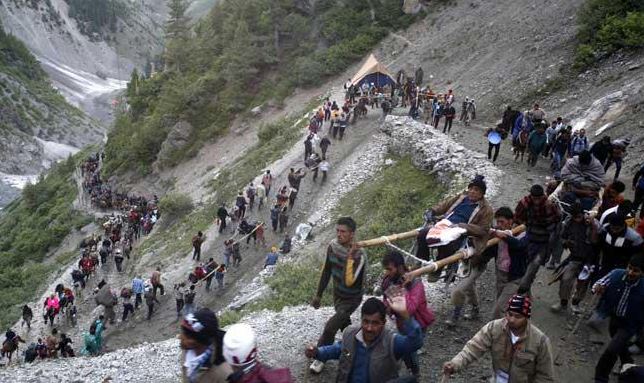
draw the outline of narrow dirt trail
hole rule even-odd
[[[291,236],[295,227],[312,215],[339,184],[342,175],[341,168],[352,162],[352,157],[361,147],[365,147],[378,132],[378,120],[381,115],[380,109],[369,110],[368,117],[348,127],[343,140],[333,140],[327,154],[331,163],[327,182],[321,184],[321,174],[315,183],[310,173],[303,179],[293,212],[290,213],[287,231]],[[191,253],[178,256],[173,265],[164,269],[168,271],[164,276],[168,293],[160,298],[161,304],[149,324],[143,324],[144,320],[142,313],[137,313],[134,320],[124,326],[120,326],[106,336],[106,346],[109,351],[139,343],[164,340],[176,334],[177,325],[174,299],[171,293],[172,284],[168,281],[183,280],[196,264],[191,258]],[[278,245],[283,238],[283,234],[273,233],[270,227],[269,207],[265,205],[261,210],[256,209],[246,212],[250,219],[267,222],[267,227],[265,231],[266,247],[242,243],[241,252],[243,260],[239,268],[235,269],[231,268],[225,278],[226,286],[221,292],[214,288],[208,293],[202,285],[198,289],[196,306],[211,308],[214,312],[225,308],[239,292],[246,285],[262,270],[265,256],[271,245]],[[271,192],[272,199],[280,187],[287,184],[287,176],[289,169],[303,167],[304,153],[303,143],[306,133],[303,132],[302,139],[284,156],[268,167],[275,176]],[[217,232],[217,227],[213,224],[205,233],[207,241],[202,248],[202,260],[212,257],[217,263],[223,260],[223,239]],[[330,98],[339,101],[343,99],[344,91],[340,89],[334,89]],[[322,136],[328,132],[329,122],[324,125]],[[258,179],[263,169],[258,169]]]
[[[63,267],[51,281],[36,301],[28,303],[34,313],[34,318],[30,331],[21,326],[19,320],[13,328],[20,330],[21,335],[27,343],[36,342],[37,338],[43,338],[50,334],[53,328],[68,335],[74,340],[77,351],[82,346],[81,337],[82,332],[87,330],[92,321],[99,316],[103,309],[96,306],[93,295],[93,290],[100,281],[104,280],[112,287],[128,285],[131,279],[126,272],[117,272],[112,256],[106,265],[97,267],[96,271],[88,281],[86,288],[82,290],[80,296],[75,296],[75,304],[78,310],[76,327],[75,327],[63,313],[59,314],[55,320],[53,327],[43,320],[44,311],[43,303],[48,296],[53,293],[55,286],[60,283],[69,288],[73,285],[71,273],[76,267],[81,254],[78,250],[81,240],[94,234],[103,235],[102,227],[92,223],[69,235],[50,259],[54,259],[65,252],[71,251],[75,253],[69,264]],[[123,212],[115,210],[102,210],[92,206],[90,198],[85,192],[82,186],[83,179],[81,169],[77,168],[74,173],[74,179],[78,192],[77,197],[73,204],[74,209],[81,211],[100,222],[105,218],[113,214],[123,214]],[[131,260],[125,259],[124,264],[125,270],[131,265]],[[133,245],[138,246],[140,241]]]

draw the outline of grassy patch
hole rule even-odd
[[[84,151],[53,166],[45,177],[41,177],[36,184],[25,187],[21,198],[6,206],[5,214],[0,218],[0,289],[3,293],[0,297],[0,307],[6,308],[0,312],[0,327],[7,327],[18,319],[21,305],[25,302],[31,300],[48,279],[47,276],[71,259],[72,254],[65,253],[52,262],[44,262],[50,251],[56,248],[72,230],[79,229],[91,221],[89,217],[73,209],[72,204],[77,194],[77,188],[72,176],[78,162],[87,153]]]
[[[358,186],[353,192],[343,198],[335,211],[335,216],[352,216],[358,224],[358,238],[363,239],[372,238],[386,234],[406,231],[418,227],[422,221],[422,213],[438,201],[443,195],[445,188],[436,182],[430,174],[414,167],[409,158],[396,158],[395,164],[383,170],[371,180]],[[272,289],[272,294],[250,305],[239,312],[226,312],[222,317],[226,324],[234,323],[246,314],[265,309],[279,311],[286,306],[307,304],[316,291],[322,262],[319,258],[298,254],[298,261],[279,265],[274,275],[267,279],[267,285]],[[372,286],[376,279],[381,273],[380,260],[387,248],[379,247],[367,249],[371,267],[368,276],[368,286]],[[331,283],[323,297],[322,305],[332,305]],[[410,240],[397,245],[405,248],[412,244]]]
[[[408,231],[421,226],[423,212],[445,196],[446,189],[429,174],[413,166],[409,157],[395,158],[395,164],[386,168],[369,182],[361,185],[353,192],[343,198],[336,210],[337,216],[352,216],[358,224],[357,236],[361,239],[367,239],[389,234]],[[387,250],[385,247],[368,248],[370,264],[369,280],[374,281],[381,271],[380,260]],[[404,248],[410,248],[412,240],[398,242],[397,246]]]

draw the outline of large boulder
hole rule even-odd
[[[191,124],[182,120],[175,123],[170,130],[164,142],[162,143],[161,148],[158,154],[158,162],[162,164],[168,161],[174,153],[183,148],[188,144],[194,129]]]
[[[419,12],[422,8],[419,0],[405,0],[402,8],[403,12],[407,14],[415,14]]]

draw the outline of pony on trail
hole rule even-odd
[[[520,157],[520,162],[523,162],[524,155],[527,147],[528,137],[528,131],[524,129],[520,131],[520,132],[516,138],[513,142],[514,159],[515,163]]]
[[[365,98],[361,98],[358,103],[354,108],[353,112],[353,116],[352,123],[355,123],[359,118],[364,117],[366,116],[368,111],[367,106],[367,101]]]
[[[1,351],[1,356],[4,357],[6,356],[8,359],[8,364],[12,363],[11,362],[12,354],[16,351],[18,350],[19,344],[20,343],[25,343],[25,342],[21,337],[17,335],[13,340],[9,340],[3,343]]]

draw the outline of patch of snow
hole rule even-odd
[[[67,158],[72,155],[79,153],[80,149],[72,146],[52,141],[47,141],[34,136],[34,139],[38,142],[43,146],[44,153],[43,166],[48,168],[51,164]]]
[[[0,182],[15,188],[20,189],[24,189],[25,186],[30,183],[35,183],[38,178],[38,175],[16,175],[8,174],[0,172]]]
[[[42,57],[37,58],[45,68],[49,69],[48,71],[53,78],[58,80],[56,85],[60,91],[76,104],[87,99],[90,99],[102,94],[107,94],[124,89],[127,85],[127,81],[111,78],[107,78],[103,79],[95,74],[60,63],[53,60]]]
[[[582,129],[589,130],[595,123],[600,123],[608,118],[609,116],[619,112],[624,107],[627,96],[624,91],[620,90],[607,95],[594,101],[588,109],[583,112],[580,116],[571,120],[570,124],[573,128],[573,132]],[[606,124],[602,125],[605,129]],[[596,136],[601,133],[595,133]]]

